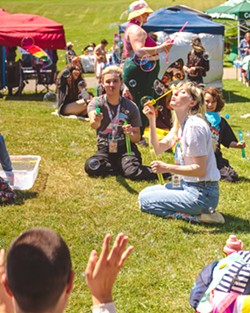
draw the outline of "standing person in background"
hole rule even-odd
[[[89,43],[86,47],[85,46],[82,52],[84,55],[92,55],[94,54],[94,50],[96,46],[97,45],[93,42]]]
[[[153,88],[153,84],[157,77],[159,72],[159,53],[164,52],[168,53],[173,45],[166,42],[158,46],[154,40],[148,35],[142,27],[142,25],[146,23],[148,17],[153,11],[144,0],[140,0],[132,3],[129,7],[128,23],[124,35],[124,55],[126,59],[124,65],[124,82],[140,111],[142,121],[141,136],[143,137],[144,130],[148,123],[147,118],[142,114],[143,106],[141,103],[141,98],[145,96],[155,97],[155,93]],[[145,140],[142,139],[141,143],[145,145]]]
[[[172,183],[164,185],[149,186],[140,192],[139,199],[140,209],[144,212],[167,218],[182,214],[191,214],[195,222],[214,223],[224,223],[224,217],[219,213],[214,211],[218,205],[219,195],[219,188],[218,181],[220,178],[219,170],[217,169],[215,157],[212,145],[212,137],[210,129],[205,119],[205,104],[202,90],[191,82],[179,83],[173,93],[170,104],[174,111],[175,115],[175,119],[173,127],[165,138],[159,141],[156,132],[156,119],[154,107],[150,106],[146,104],[143,111],[149,120],[151,142],[157,155],[175,146],[175,164],[169,164],[156,160],[151,163],[151,167],[154,173],[172,173]]]
[[[191,40],[192,51],[188,53],[187,60],[187,65],[182,67],[187,74],[188,80],[198,83],[203,83],[203,77],[207,76],[206,75],[206,72],[209,71],[209,57],[207,53],[204,51],[206,51],[204,46],[202,45],[200,37],[196,37]]]
[[[108,41],[105,39],[103,39],[100,44],[97,45],[94,50],[95,61],[94,66],[95,73],[98,84],[102,82],[101,81],[102,71],[105,66],[107,63],[107,58],[106,53],[107,55],[106,48],[107,44],[108,46]]]
[[[240,56],[242,60],[244,57],[249,55],[250,53],[250,32],[246,32],[243,39],[241,40],[239,48]]]
[[[123,44],[121,40],[121,36],[119,34],[115,34],[112,48],[112,59],[114,64],[118,65],[120,64],[122,60],[122,56]]]
[[[68,64],[72,62],[73,58],[75,58],[77,56],[75,51],[73,49],[73,44],[72,42],[68,42],[66,45],[66,64]]]
[[[204,97],[207,111],[205,115],[207,119],[211,126],[213,137],[215,141],[216,145],[215,156],[216,156],[217,166],[220,171],[221,176],[221,180],[230,182],[234,182],[238,181],[238,175],[236,171],[230,166],[229,161],[222,156],[221,145],[227,148],[233,148],[240,149],[245,148],[245,142],[238,142],[238,141],[232,129],[225,119],[220,116],[219,112],[223,109],[224,105],[224,101],[221,94],[217,88],[211,87],[207,87],[204,92]]]

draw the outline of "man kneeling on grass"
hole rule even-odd
[[[35,228],[26,231],[16,238],[10,246],[7,256],[6,272],[5,274],[4,250],[1,250],[0,257],[0,313],[24,313],[28,312],[45,313],[62,313],[65,309],[70,294],[72,290],[74,276],[69,249],[63,239],[56,233],[50,229],[42,228]],[[99,259],[96,251],[91,252],[86,271],[86,280],[91,292],[93,304],[92,311],[95,313],[112,313],[116,312],[115,306],[112,300],[112,288],[117,275],[123,264],[133,249],[133,247],[126,248],[128,238],[121,234],[116,237],[115,242],[110,252],[110,240],[111,236],[107,234],[104,240],[102,249]]]

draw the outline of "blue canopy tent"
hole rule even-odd
[[[147,23],[142,26],[148,32],[154,32],[163,31],[169,34],[177,32],[187,21],[188,23],[184,31],[198,34],[201,33],[207,33],[217,35],[224,35],[224,25],[211,21],[209,16],[201,12],[182,6],[169,6],[171,7],[162,8],[156,11],[149,16]],[[119,30],[122,34],[125,30],[127,22],[119,26]]]
[[[224,25],[212,21],[210,16],[201,12],[188,7],[178,5],[180,6],[173,6],[162,8],[156,11],[149,16],[147,23],[142,26],[146,32],[164,32],[166,38],[167,36],[171,39],[174,39],[174,45],[169,54],[169,65],[178,58],[182,58],[185,64],[187,55],[191,48],[190,43],[191,38],[195,35],[199,35],[210,56],[210,70],[207,74],[207,76],[204,81],[208,84],[218,87],[222,87],[223,62],[224,46]],[[167,65],[162,62],[159,78],[163,75],[167,67]],[[119,32],[122,33],[125,31],[127,23],[119,25]],[[179,31],[186,22],[188,22],[182,33],[178,33]],[[163,55],[162,60],[167,59]]]

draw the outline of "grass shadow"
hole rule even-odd
[[[223,215],[225,219],[225,224],[221,225],[209,224],[196,224],[196,225],[201,228],[198,229],[185,227],[185,226],[181,227],[182,231],[185,233],[197,235],[198,234],[203,234],[207,233],[208,229],[211,229],[210,233],[212,234],[216,234],[221,233],[221,234],[226,233],[226,234],[231,233],[235,234],[235,235],[244,233],[249,234],[250,232],[250,221],[237,216],[235,216],[228,214],[223,214]]]
[[[242,176],[240,176],[239,179],[240,182],[245,182],[249,183],[250,182],[250,178]]]
[[[18,101],[43,101],[43,96],[44,98],[45,93],[23,93],[25,94],[17,95],[7,95],[5,98],[5,100]]]
[[[223,97],[226,101],[228,103],[236,103],[234,102],[240,103],[244,103],[249,101],[249,99],[250,98],[239,95],[239,90],[225,90],[224,88],[223,93]]]
[[[130,186],[127,182],[124,177],[120,176],[116,176],[116,181],[126,189],[129,193],[134,194],[138,194],[138,191],[137,191]]]
[[[24,204],[26,200],[32,199],[37,197],[38,193],[39,192],[29,191],[15,191],[17,195],[17,198],[15,202],[15,205],[22,205]]]

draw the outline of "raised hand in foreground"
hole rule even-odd
[[[104,239],[101,253],[99,259],[97,252],[94,250],[91,252],[87,266],[85,271],[87,284],[90,289],[92,296],[93,305],[97,305],[112,302],[112,288],[114,284],[116,278],[125,261],[133,250],[133,246],[126,247],[128,241],[128,237],[121,233],[117,235],[111,251],[110,246],[111,235],[107,234]]]

